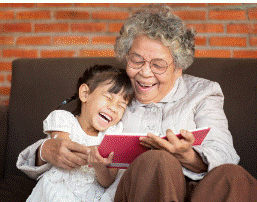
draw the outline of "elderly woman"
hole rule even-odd
[[[257,182],[249,173],[239,166],[235,165],[240,161],[233,146],[232,137],[228,129],[228,124],[223,109],[224,96],[218,83],[181,73],[192,64],[194,57],[194,33],[186,29],[180,18],[172,14],[171,9],[164,5],[152,5],[143,8],[128,18],[116,40],[115,49],[118,58],[127,62],[126,71],[130,78],[135,91],[135,99],[130,107],[128,107],[122,120],[124,125],[124,132],[130,133],[139,132],[148,133],[148,136],[141,139],[141,143],[145,146],[153,149],[141,155],[130,165],[121,178],[117,179],[106,192],[113,193],[117,189],[114,201],[128,201],[132,202],[141,201],[195,201],[257,201]],[[17,165],[22,170],[34,177],[43,172],[52,164],[59,166],[65,169],[70,169],[85,164],[87,155],[83,146],[76,143],[56,139],[52,139],[45,142],[42,148],[37,150],[36,167],[32,163],[24,169],[24,160],[20,159]],[[193,146],[194,136],[188,130],[194,129],[209,126],[211,130],[201,145]],[[178,139],[174,134],[181,132],[183,139]],[[38,148],[42,142],[38,142],[31,147]],[[48,163],[41,161],[39,152]],[[162,139],[161,136],[167,136],[167,140]],[[102,201],[108,200],[104,196]]]

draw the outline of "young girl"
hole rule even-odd
[[[77,86],[77,92],[70,98],[64,101],[63,104],[67,103],[75,99],[79,98],[77,107],[73,113],[63,110],[56,110],[50,113],[43,123],[44,131],[50,138],[59,138],[68,139],[90,147],[90,151],[87,160],[88,164],[75,169],[69,170],[53,167],[41,176],[39,181],[27,200],[28,202],[45,201],[54,202],[65,201],[69,202],[86,201],[90,202],[99,201],[105,191],[105,188],[110,186],[114,182],[118,169],[110,169],[106,167],[112,160],[113,154],[111,153],[107,159],[101,157],[96,146],[100,144],[105,134],[117,133],[118,134],[122,132],[123,126],[120,121],[127,106],[133,100],[134,92],[130,80],[125,71],[114,68],[110,66],[98,66],[100,65],[89,68],[85,71],[82,77],[80,77]]]

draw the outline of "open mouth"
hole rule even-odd
[[[148,89],[156,85],[158,83],[150,84],[145,84],[138,81],[137,80],[138,85],[143,89]]]
[[[100,111],[99,115],[104,122],[108,123],[112,121],[112,118],[106,114],[105,113],[101,113]]]

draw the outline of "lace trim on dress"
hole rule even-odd
[[[89,167],[86,165],[79,168],[71,170],[66,170],[58,168],[53,167],[46,173],[45,173],[44,177],[47,177],[51,182],[56,183],[61,183],[70,191],[77,197],[82,201],[96,201],[100,200],[103,194],[105,189],[99,185],[96,179],[95,171],[94,168]],[[94,193],[93,195],[91,190],[88,194],[89,189],[94,190],[95,190],[95,195]],[[94,197],[91,196],[94,195]]]

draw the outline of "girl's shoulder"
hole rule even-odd
[[[49,116],[60,117],[69,117],[74,118],[72,117],[76,118],[75,117],[71,112],[64,110],[55,110],[51,112],[48,116],[49,118]]]
[[[63,121],[65,122],[69,121],[67,122],[72,122],[76,120],[76,118],[71,112],[64,110],[55,110],[53,111],[49,114],[45,120],[46,121],[56,121],[61,122]]]

